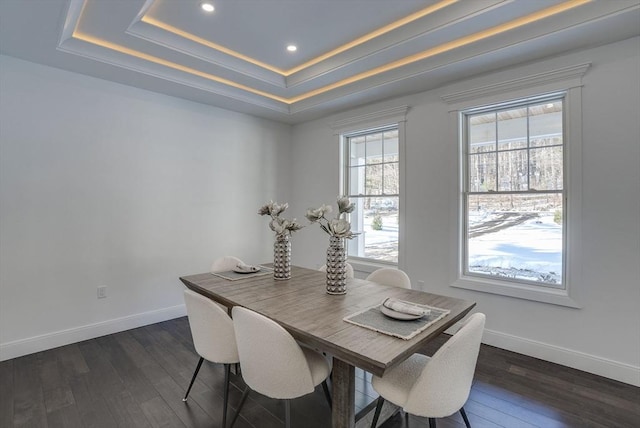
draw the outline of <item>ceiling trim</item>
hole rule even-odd
[[[459,102],[482,97],[516,89],[521,89],[544,84],[551,83],[562,80],[565,81],[572,79],[577,80],[569,86],[573,87],[582,85],[581,79],[590,67],[592,63],[584,63],[540,73],[526,76],[521,78],[504,81],[499,83],[480,87],[441,96],[441,99],[448,104],[453,104]]]
[[[183,38],[242,60],[262,68],[279,74],[286,77],[303,70],[362,44],[422,18],[459,1],[460,0],[441,0],[440,2],[420,10],[366,34],[295,67],[285,70],[266,63],[205,39],[150,17],[145,13],[140,19],[140,21],[176,35]]]
[[[437,46],[407,57],[401,59],[354,75],[339,81],[288,99],[288,103],[295,103],[331,90],[336,89],[372,76],[384,73],[434,56],[505,32],[540,20],[569,10],[590,2],[593,0],[570,0],[565,2],[490,28]]]
[[[112,51],[197,77],[262,98],[263,102],[257,102],[263,105],[266,98],[279,104],[270,107],[280,111],[286,110],[290,115],[296,104],[317,96],[414,63],[472,44],[570,10],[593,1],[591,0],[569,0],[489,28],[433,47],[428,49],[350,76],[336,82],[330,83],[295,96],[288,97],[279,95],[193,68],[179,64],[84,33],[78,30],[88,0],[71,0],[65,22],[62,30],[58,49],[96,59],[97,55],[78,51],[67,43],[73,40],[80,41]],[[154,73],[145,73],[184,84],[184,79],[176,79],[158,72]],[[100,61],[135,70],[136,69],[114,60],[110,62],[108,58],[99,58]],[[433,6],[453,4],[456,0],[438,3]],[[247,97],[228,93],[225,95],[240,99]],[[208,92],[217,92],[209,87]],[[393,81],[392,77],[386,80]],[[192,82],[186,84],[193,86]]]
[[[287,104],[292,104],[291,99],[284,98],[271,93],[256,89],[236,82],[229,79],[224,78],[189,67],[151,55],[120,45],[82,33],[78,31],[74,31],[73,38],[79,40],[117,52],[160,65],[176,70],[219,83],[239,89],[267,98]]]
[[[410,107],[407,104],[378,111],[351,117],[333,122],[331,126],[335,134],[343,134],[365,125],[372,126],[383,126],[387,124],[405,122]]]

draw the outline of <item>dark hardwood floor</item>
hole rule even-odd
[[[187,403],[181,401],[198,359],[193,348],[187,318],[181,318],[25,356],[0,363],[0,427],[220,427],[223,384],[223,366],[204,363]],[[482,345],[473,388],[465,408],[473,428],[506,427],[608,427],[640,427],[640,389],[621,383],[514,353]],[[256,427],[262,428],[281,427],[284,409],[280,402],[252,394],[235,426],[239,428]],[[291,406],[293,426],[307,428],[330,427],[330,412],[320,387],[314,393],[294,401]],[[356,401],[359,411],[377,396],[368,381],[370,375],[357,371]],[[229,407],[235,409],[244,387],[241,377],[233,375]],[[439,428],[465,427],[461,417],[457,414],[437,421]],[[380,426],[386,428],[406,427],[404,415],[397,413]],[[427,419],[410,416],[409,427],[428,428]],[[447,339],[443,336],[423,351],[429,356]]]

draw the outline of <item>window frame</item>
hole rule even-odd
[[[398,203],[398,263],[356,256],[348,255],[349,261],[357,272],[369,273],[381,267],[393,266],[404,269],[404,246],[405,200],[403,193],[405,186],[405,128],[406,118],[409,107],[404,105],[357,116],[351,117],[334,122],[332,126],[334,133],[338,138],[340,150],[339,164],[340,176],[340,194],[348,195],[348,178],[347,137],[372,131],[380,130],[390,127],[396,127],[398,131],[398,168],[399,180]]]
[[[582,161],[582,78],[592,64],[585,63],[520,77],[515,79],[497,75],[496,79],[503,78],[500,83],[477,87],[454,93],[446,94],[441,97],[449,106],[449,126],[453,152],[458,161],[454,172],[455,189],[451,195],[450,211],[453,220],[450,225],[451,244],[449,286],[457,288],[580,309],[582,251],[581,247]],[[463,199],[464,181],[462,134],[460,112],[483,106],[500,104],[553,93],[565,93],[564,116],[565,153],[564,160],[564,190],[567,195],[564,201],[565,218],[564,241],[564,262],[565,288],[561,289],[464,275],[463,242],[466,238]]]
[[[397,193],[389,194],[384,193],[385,188],[384,183],[384,166],[390,163],[394,163],[398,165],[398,175],[400,175],[400,131],[397,123],[387,125],[373,128],[359,130],[354,132],[341,134],[341,147],[342,155],[341,159],[342,167],[342,194],[348,196],[352,201],[357,203],[361,200],[363,201],[367,198],[396,198],[400,199],[401,189],[399,182]],[[372,165],[382,165],[382,182],[380,194],[370,194],[366,193],[357,195],[351,195],[351,169],[355,167],[350,165],[351,151],[351,138],[372,136],[370,135],[383,134],[382,150],[383,149],[381,163]],[[384,133],[395,130],[398,134],[398,160],[393,162],[385,162],[384,157]],[[349,254],[349,246],[347,246],[347,253],[350,260],[358,260],[362,262],[372,263],[390,266],[397,266],[398,262],[377,259]],[[399,227],[398,232],[398,260],[399,254],[400,240]],[[366,182],[366,170],[367,164],[361,166],[365,168],[365,184]],[[398,207],[398,215],[400,215],[400,207]],[[365,141],[365,154],[367,147]],[[358,237],[353,239],[360,239]]]
[[[482,106],[460,111],[459,116],[460,126],[462,130],[460,135],[461,141],[460,161],[463,173],[462,194],[463,201],[461,205],[464,220],[461,244],[463,248],[462,255],[462,276],[467,277],[476,277],[487,280],[563,290],[566,288],[566,246],[567,218],[566,203],[567,199],[566,170],[567,134],[566,130],[565,109],[567,92],[564,91],[513,100],[507,102]],[[557,285],[550,283],[514,278],[508,278],[474,272],[469,269],[469,225],[468,218],[470,197],[476,195],[510,195],[527,195],[560,194],[562,199],[563,216],[562,221],[562,261],[561,284]],[[499,190],[500,175],[496,169],[496,190],[472,191],[469,162],[471,154],[469,152],[470,143],[469,126],[469,117],[477,114],[488,113],[495,113],[521,107],[528,108],[533,105],[557,101],[562,102],[562,168],[563,172],[562,189],[530,190],[530,174],[527,174],[527,184],[528,190]],[[496,154],[496,166],[499,167],[499,153],[527,150],[527,159],[531,159],[531,151],[540,147],[530,147],[529,120],[527,115],[527,146],[523,148],[500,150],[498,143],[494,152],[490,152]],[[495,142],[499,142],[497,132]]]

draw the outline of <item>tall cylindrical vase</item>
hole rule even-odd
[[[326,285],[327,293],[336,295],[345,294],[346,290],[347,275],[346,270],[346,253],[344,245],[344,239],[332,236],[330,236],[330,243],[327,252],[327,258]]]
[[[274,279],[279,280],[286,280],[291,278],[291,244],[289,235],[282,236],[276,236],[276,240],[274,243],[274,260],[273,265]]]

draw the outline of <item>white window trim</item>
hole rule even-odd
[[[582,78],[591,64],[587,63],[551,71],[443,96],[443,100],[450,104],[450,128],[452,132],[451,138],[457,145],[456,193],[452,199],[450,208],[452,215],[451,230],[452,248],[450,256],[450,286],[453,287],[575,308],[581,308],[579,302],[582,264],[581,245],[582,155]],[[566,219],[565,240],[565,288],[561,289],[464,275],[463,263],[464,239],[463,233],[464,211],[462,192],[464,183],[461,139],[460,112],[480,106],[496,104],[554,92],[566,92],[565,105],[565,133],[566,137],[565,160],[567,195],[565,210]]]
[[[404,105],[370,113],[338,120],[331,125],[335,135],[339,138],[340,156],[340,195],[344,192],[345,171],[344,166],[344,141],[346,135],[369,129],[373,129],[389,125],[397,125],[398,131],[400,193],[399,198],[398,264],[366,258],[348,256],[348,260],[356,271],[369,273],[381,267],[395,266],[404,270],[404,259],[405,223],[406,212],[404,191],[406,182],[405,171],[405,141],[406,135],[405,124],[409,106]]]

